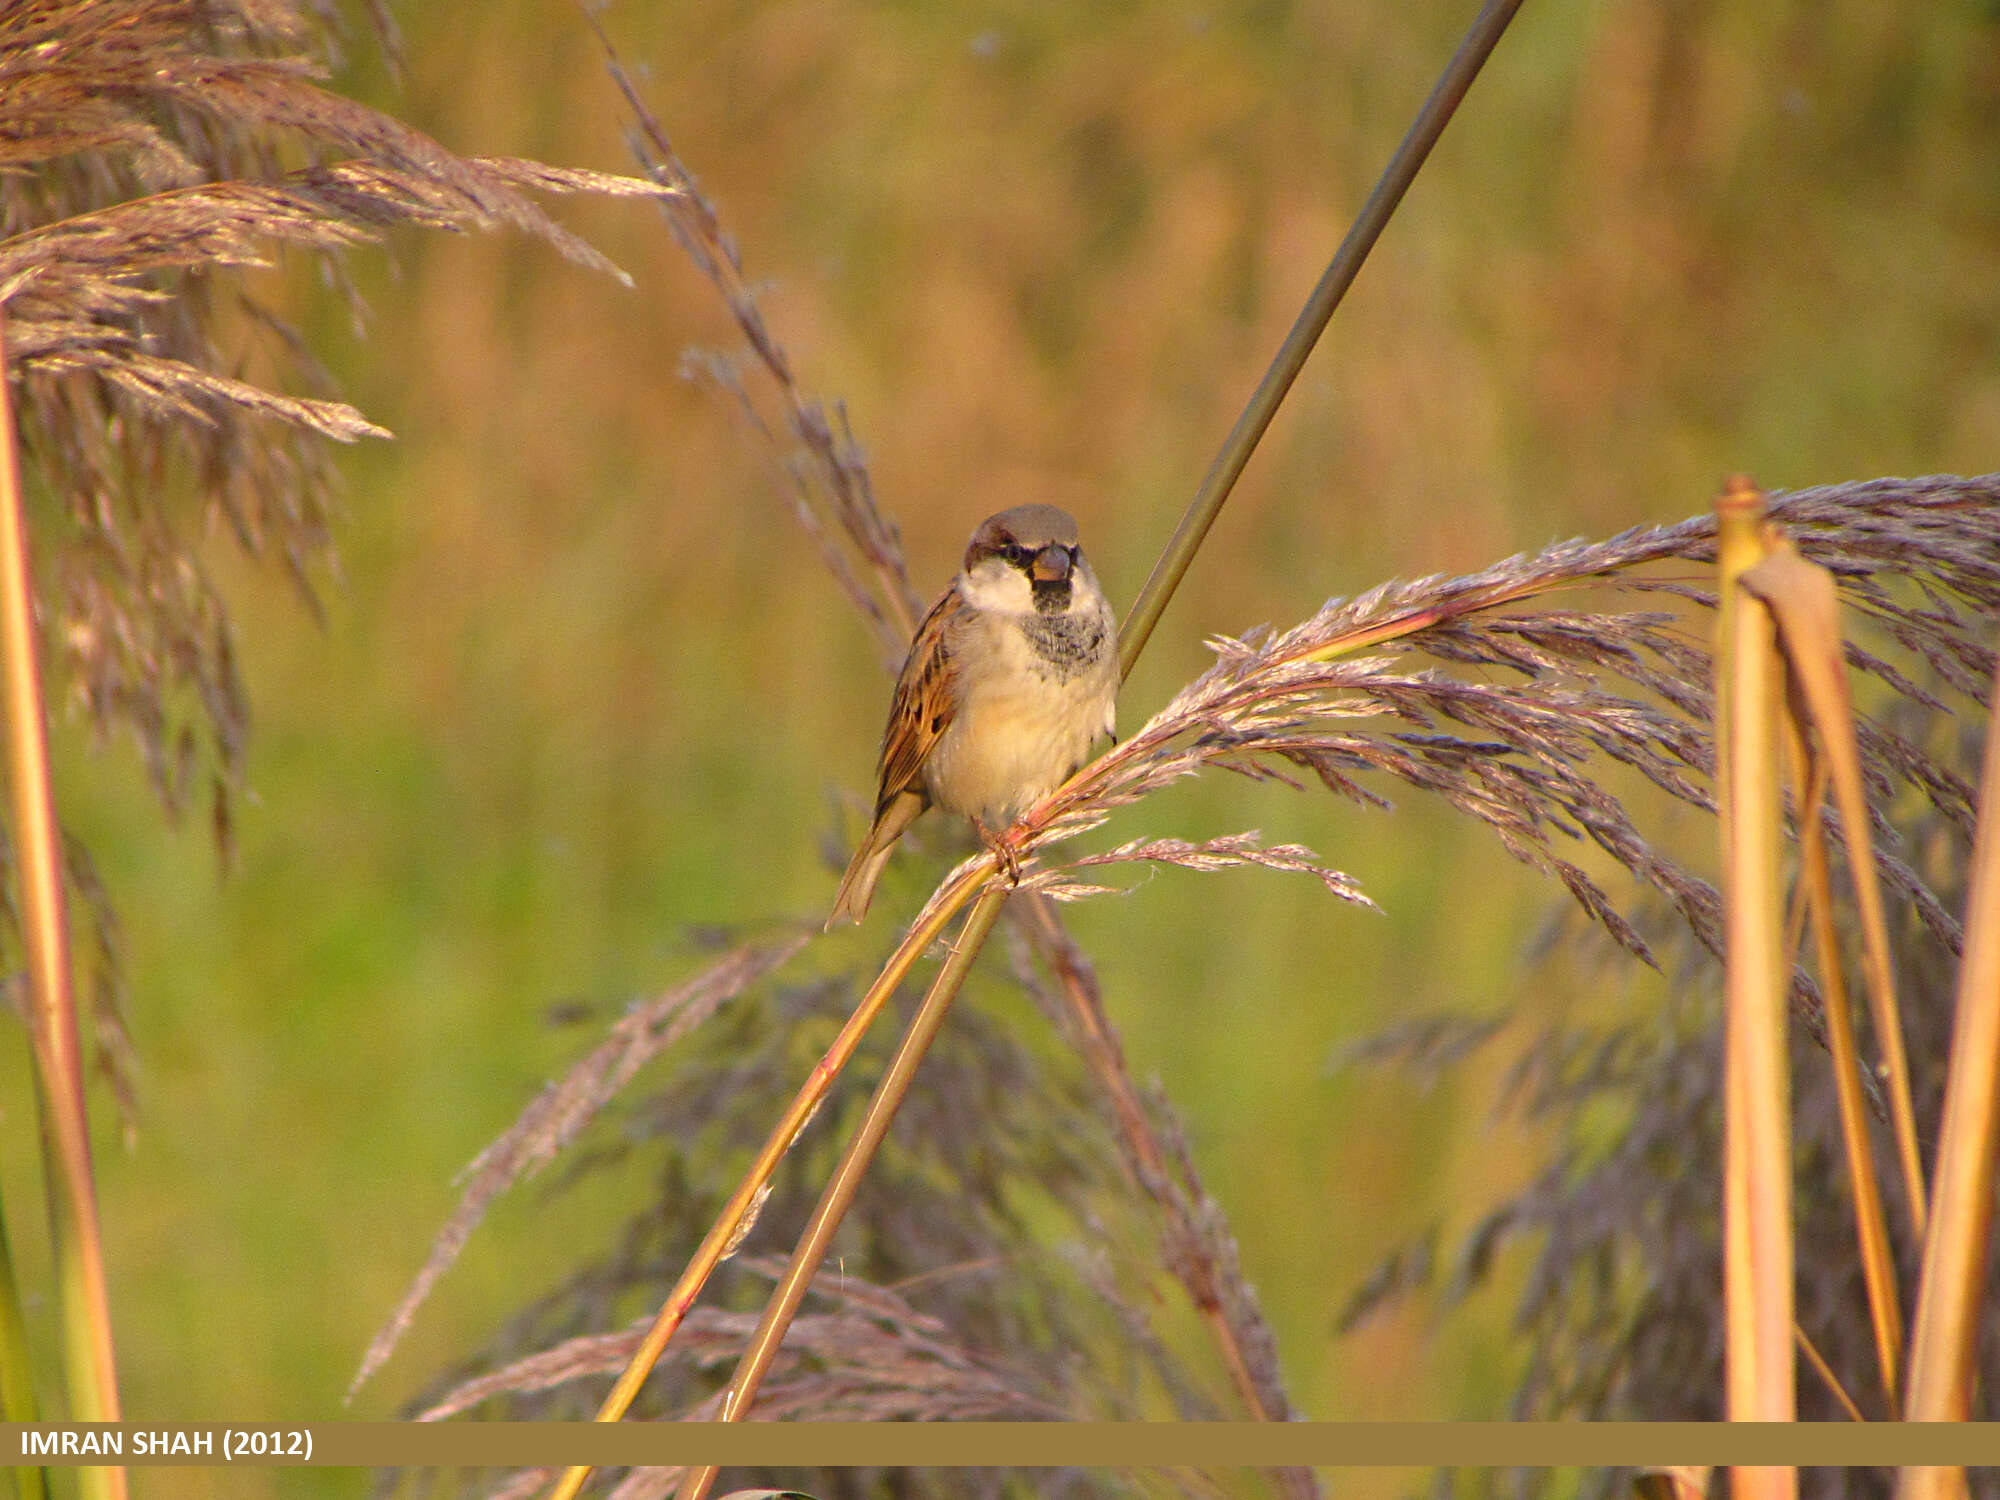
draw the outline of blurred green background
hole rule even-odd
[[[374,312],[364,336],[301,275],[295,309],[352,400],[399,436],[349,453],[342,578],[317,629],[284,581],[216,540],[209,557],[232,602],[255,721],[235,865],[225,876],[199,827],[166,831],[129,748],[58,730],[63,811],[100,861],[127,940],[142,1119],[128,1150],[100,1107],[100,1176],[127,1414],[139,1419],[383,1418],[553,1278],[622,1208],[612,1183],[552,1207],[534,1187],[501,1202],[384,1372],[346,1409],[346,1382],[455,1201],[452,1178],[595,1033],[551,1028],[550,1005],[583,998],[609,1014],[689,971],[685,925],[821,913],[869,780],[888,690],[870,645],[729,413],[679,374],[685,348],[730,341],[722,311],[644,206],[565,202],[554,208],[635,276],[630,291],[517,238],[400,237],[351,261]],[[1393,575],[1472,568],[1560,537],[1686,516],[1735,468],[1773,486],[1992,467],[2000,450],[2000,14],[1990,2],[1535,1],[1526,7],[1357,285],[1171,610],[1122,702],[1129,727],[1205,664],[1204,636],[1292,620]],[[603,20],[735,235],[806,385],[844,399],[927,596],[985,513],[1032,498],[1072,509],[1114,601],[1128,603],[1234,415],[1472,12],[1471,4],[620,3]],[[1312,846],[1365,883],[1381,918],[1282,875],[1164,873],[1129,896],[1072,909],[1138,1073],[1164,1080],[1276,1329],[1295,1400],[1313,1418],[1498,1417],[1514,1366],[1503,1299],[1445,1327],[1406,1311],[1336,1339],[1334,1311],[1395,1238],[1439,1218],[1461,1227],[1533,1166],[1534,1139],[1491,1116],[1490,1065],[1430,1093],[1390,1076],[1329,1076],[1334,1048],[1401,1014],[1515,1002],[1524,946],[1557,897],[1477,831],[1408,795],[1390,817],[1228,779],[1176,789],[1121,817],[1112,836],[1258,829]],[[463,150],[626,171],[620,104],[578,11],[559,0],[405,7],[401,78],[361,46],[335,83]],[[34,1201],[25,1058],[10,1044],[9,1202]],[[233,1491],[359,1492],[359,1475],[232,1476]],[[1537,993],[1541,1010],[1645,1004],[1641,979],[1610,993]],[[889,883],[858,954],[919,897],[910,874]],[[154,1470],[141,1493],[207,1493],[216,1476]],[[41,1227],[17,1209],[11,1226],[32,1269]]]

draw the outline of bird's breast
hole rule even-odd
[[[933,800],[946,809],[975,819],[996,831],[1051,791],[1086,760],[1095,741],[1111,731],[1117,666],[1107,627],[1098,624],[1089,651],[1072,650],[1056,661],[1018,628],[998,633],[972,647],[978,659],[964,663],[959,675],[962,697],[952,722],[927,760],[926,778]],[[1073,647],[1084,644],[1077,639],[1064,642]]]

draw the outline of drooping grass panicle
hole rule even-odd
[[[671,233],[698,272],[712,285],[743,341],[742,353],[690,352],[683,371],[712,385],[747,426],[829,572],[874,631],[888,671],[898,670],[921,613],[921,601],[908,575],[899,530],[877,503],[866,463],[841,403],[825,401],[803,385],[787,352],[764,316],[755,287],[745,274],[738,245],[633,80],[598,17],[586,11],[604,54],[607,69],[632,115],[628,139],[635,158],[652,181],[667,191],[659,206]],[[762,371],[776,412],[770,416],[742,377],[746,364]]]
[[[316,611],[315,580],[333,568],[331,519],[337,484],[326,446],[384,432],[340,399],[299,333],[236,273],[271,265],[286,248],[312,255],[341,290],[340,255],[392,226],[462,229],[517,225],[585,266],[617,269],[547,215],[534,193],[661,194],[641,179],[455,154],[392,116],[331,93],[313,53],[333,56],[338,8],[322,0],[21,0],[0,8],[0,279],[27,497],[36,533],[37,585],[53,684],[98,736],[130,732],[158,798],[172,817],[206,801],[218,850],[231,849],[231,793],[241,777],[250,716],[225,602],[201,557],[203,536],[225,530],[251,555],[275,557]],[[108,904],[73,857],[68,875],[92,929],[99,1058],[117,1080],[124,1051]],[[394,44],[380,5],[365,7],[377,37]]]
[[[1458,1239],[1455,1254],[1425,1257],[1422,1240],[1391,1255],[1381,1280],[1396,1283],[1396,1261],[1419,1269],[1402,1287],[1436,1278],[1452,1298],[1489,1279],[1506,1246],[1527,1271],[1516,1314],[1531,1357],[1513,1406],[1520,1418],[1705,1419],[1721,1416],[1725,1337],[1716,1292],[1722,1276],[1722,1046],[1711,966],[1678,967],[1663,1000],[1635,1015],[1581,1010],[1524,1039],[1505,1098],[1557,1138],[1551,1164]],[[1841,581],[1846,625],[1869,642],[1847,647],[1872,813],[1925,882],[1925,899],[1886,902],[1894,980],[1919,1130],[1940,1119],[1948,1069],[1965,1060],[1951,1041],[1958,924],[1939,924],[1932,912],[1977,908],[1967,891],[1972,834],[1960,796],[1980,755],[1983,691],[1960,667],[1993,663],[2000,496],[1992,478],[1882,481],[1783,498],[1773,509],[1812,523],[1784,528]],[[1851,1082],[1792,1035],[1790,1184],[1797,1221],[1797,1339],[1813,1371],[1799,1374],[1799,1414],[1809,1420],[1842,1420],[1851,1400],[1868,1420],[1899,1416],[1895,1350],[1898,1309],[1880,1283],[1914,1288],[1922,1251],[1913,1213],[1873,1214],[1874,1266],[1855,1254],[1857,1196],[1909,1192],[1887,1120],[1857,1130]],[[1827,903],[1825,864],[1813,859],[1821,970],[1836,978],[1863,927],[1859,886]],[[1994,1389],[2000,1309],[1988,1295],[1965,1330],[1977,1357],[1963,1389]],[[1882,1470],[1819,1476],[1819,1493],[1887,1496],[1893,1477]],[[1642,906],[1633,918],[1661,954],[1691,948],[1689,935]],[[1502,1029],[1488,1017],[1408,1029],[1410,1047],[1432,1032],[1484,1040]],[[1514,1494],[1548,1494],[1545,1479],[1514,1475]],[[1972,1071],[1990,1073],[1991,1048],[1975,1048]],[[1552,946],[1553,957],[1582,957],[1575,942]],[[1607,1474],[1584,1489],[1600,1495],[1620,1477]],[[1974,1492],[1990,1492],[1991,1476],[1971,1475]],[[1475,1476],[1477,1493],[1506,1492]],[[1977,1282],[1951,1277],[1954,1295]]]
[[[248,714],[226,610],[201,561],[201,534],[219,522],[253,555],[275,554],[311,601],[313,571],[329,564],[332,475],[324,445],[382,432],[330,393],[302,338],[230,273],[266,266],[287,245],[327,263],[387,225],[524,228],[586,266],[616,269],[546,214],[531,192],[661,192],[638,180],[460,157],[392,116],[330,93],[309,50],[331,40],[337,6],[284,0],[17,0],[0,8],[0,287],[4,340],[10,749],[48,743],[49,705],[62,689],[99,735],[130,730],[161,801],[173,816],[207,793],[219,850],[229,852],[229,792],[241,775]],[[53,795],[17,761],[6,860],[27,891],[1,940],[26,955],[49,1155],[72,1415],[113,1419],[119,1411],[91,1173],[82,1057],[75,1022],[64,892],[91,918],[92,1003],[99,1056],[124,1104],[126,1039],[115,1009],[116,931],[88,860],[54,823]],[[82,1480],[87,1494],[123,1494],[123,1470],[108,1467]]]
[[[1062,1420],[1067,1411],[1048,1399],[1049,1382],[989,1352],[969,1349],[941,1319],[919,1311],[897,1292],[852,1275],[824,1274],[814,1280],[813,1297],[828,1310],[800,1317],[763,1399],[774,1404],[766,1416],[819,1421],[959,1420]],[[499,1396],[552,1389],[568,1382],[601,1378],[621,1369],[644,1333],[640,1326],[621,1333],[580,1337],[460,1385],[419,1414],[419,1420],[437,1421],[475,1408]],[[739,1349],[754,1319],[746,1314],[702,1307],[691,1313],[682,1333],[684,1359],[700,1369],[727,1363]],[[768,1281],[782,1269],[782,1262],[755,1256],[744,1262],[746,1272]],[[712,1418],[713,1397],[697,1402],[686,1414],[690,1419]]]
[[[1714,887],[1648,840],[1604,769],[1615,764],[1693,809],[1713,810],[1708,653],[1691,621],[1659,611],[1617,609],[1617,594],[1670,594],[1699,610],[1712,598],[1666,567],[1704,564],[1714,556],[1713,519],[1700,516],[1674,526],[1634,529],[1602,543],[1569,542],[1465,576],[1384,585],[1352,600],[1335,600],[1294,628],[1211,641],[1216,663],[1036,813],[1027,843],[1039,847],[1077,835],[1154,789],[1212,766],[1301,787],[1301,773],[1342,797],[1381,806],[1380,778],[1436,794],[1490,828],[1511,855],[1552,876],[1632,954],[1651,961],[1648,945],[1596,876],[1559,850],[1587,843],[1673,902],[1702,946],[1720,952],[1719,904]],[[1927,671],[1979,702],[1984,690],[1966,672],[1992,669],[1988,605],[2000,601],[2000,476],[1866,482],[1775,496],[1770,513],[1911,662],[1877,675],[1886,691],[1909,702],[1937,701],[1912,680]],[[1864,718],[1860,737],[1878,795],[1905,788],[1963,827],[1970,800],[1963,778],[1892,728]],[[1874,815],[1880,865],[1891,887],[1954,950],[1958,924],[1927,886],[1878,808]],[[1061,873],[1139,859],[1172,845],[1144,840],[1034,875],[1054,893],[1083,895],[1099,888]],[[1585,586],[1613,594],[1606,609],[1581,611],[1566,602]],[[1893,580],[1913,571],[1929,580],[1917,601]],[[1250,845],[1221,841],[1213,857],[1239,860]],[[1864,673],[1886,657],[1872,650],[1849,658]],[[1840,838],[1838,815],[1822,814],[1830,836]],[[1560,610],[1535,607],[1551,595],[1565,599]],[[1332,888],[1359,893],[1343,876]]]
[[[350,1386],[349,1399],[390,1356],[432,1289],[458,1257],[495,1197],[536,1173],[574,1140],[645,1064],[713,1016],[716,1011],[796,955],[806,941],[797,935],[740,945],[690,979],[630,1009],[607,1029],[606,1038],[533,1100],[508,1131],[487,1146],[467,1168],[461,1202],[435,1240],[431,1255],[371,1344]]]
[[[283,0],[24,0],[0,11],[0,295],[9,313],[30,485],[43,511],[61,665],[81,709],[100,730],[131,729],[162,801],[174,813],[207,793],[226,847],[228,789],[239,775],[247,713],[223,606],[195,551],[205,519],[219,520],[252,554],[274,554],[306,593],[331,558],[329,507],[335,487],[323,440],[352,441],[382,430],[327,392],[323,374],[278,311],[217,270],[263,267],[285,245],[319,256],[338,280],[338,255],[390,226],[523,228],[577,262],[617,274],[614,266],[546,214],[532,193],[661,193],[636,179],[458,155],[390,115],[329,92],[310,50],[330,45],[331,6],[302,9]]]

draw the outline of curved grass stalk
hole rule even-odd
[[[747,1411],[820,1264],[925,1056],[1010,892],[1006,883],[992,878],[964,921],[950,954],[934,980],[881,1082],[853,1139],[826,1186],[724,1394],[719,1420],[739,1421]],[[719,1466],[691,1467],[683,1480],[678,1500],[704,1500],[719,1471]]]
[[[34,607],[12,406],[7,382],[4,314],[0,316],[0,671],[4,671],[8,775],[19,881],[19,905],[31,1004],[31,1031],[42,1104],[48,1191],[56,1252],[65,1362],[72,1416],[83,1421],[119,1421],[120,1410],[102,1244],[94,1192],[81,1045],[72,989],[63,868],[51,783],[46,716],[33,617]],[[121,1500],[127,1489],[123,1467],[92,1467],[81,1471],[84,1494]]]
[[[984,864],[972,862],[953,874],[931,899],[794,1098],[664,1302],[648,1334],[592,1420],[613,1423],[623,1417],[714,1269],[737,1243],[766,1185],[879,1012],[917,960],[975,889],[980,875],[991,870],[991,858]],[[593,1468],[588,1464],[570,1467],[551,1493],[552,1500],[573,1500]]]

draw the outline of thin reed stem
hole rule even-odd
[[[1925,1235],[1926,1205],[1906,1056],[1861,757],[1858,748],[1845,661],[1837,589],[1830,573],[1803,560],[1789,540],[1780,538],[1765,559],[1742,580],[1774,613],[1795,694],[1816,728],[1840,816],[1861,928],[1863,965],[1889,1097],[1892,1124],[1915,1239]]]
[[[1868,1112],[1861,1081],[1861,1066],[1834,923],[1833,895],[1817,796],[1810,791],[1803,800],[1800,861],[1824,1001],[1829,1055],[1854,1206],[1857,1240],[1887,1410],[1893,1415],[1899,1404],[1902,1314],[1887,1223],[1869,1135]],[[1820,762],[1814,760],[1811,778],[1816,790],[1823,789],[1825,776]],[[1803,745],[1795,744],[1798,759],[1804,760]]]
[[[1398,205],[1521,4],[1521,0],[1487,0],[1379,179],[1228,436],[1120,629],[1121,672],[1127,676],[1226,500],[1307,359]]]
[[[120,1415],[110,1314],[93,1179],[81,1045],[74,1004],[59,829],[55,816],[47,737],[46,706],[37,651],[31,569],[7,367],[4,314],[0,312],[0,670],[5,679],[7,760],[23,939],[31,1004],[31,1024],[40,1090],[71,1414],[78,1421],[117,1421]],[[121,1466],[83,1469],[85,1494],[122,1498],[127,1490]]]
[[[927,1052],[1009,894],[1009,886],[994,878],[969,912],[948,957],[912,1021],[853,1138],[826,1187],[724,1395],[720,1420],[742,1421],[819,1266]],[[691,1468],[680,1487],[679,1500],[704,1500],[719,1470],[715,1465]]]
[[[963,904],[990,866],[974,864],[963,870],[934,896],[926,913],[913,925],[792,1101],[669,1294],[643,1342],[592,1420],[613,1423],[622,1419],[711,1274],[741,1236],[742,1228],[781,1162],[880,1011],[915,962]],[[551,1500],[573,1500],[592,1471],[592,1465],[569,1467],[551,1494]]]
[[[1740,585],[1740,578],[1770,550],[1762,493],[1739,476],[1716,503],[1722,607],[1717,660],[1720,795],[1726,963],[1724,1290],[1727,1327],[1727,1412],[1730,1420],[1792,1420],[1795,1414],[1789,1095],[1784,1029],[1786,1011],[1779,840],[1778,735],[1781,664],[1775,623],[1765,605]],[[1734,1493],[1745,1500],[1788,1500],[1796,1494],[1796,1473],[1786,1468],[1738,1468],[1732,1474]]]
[[[1803,1328],[1795,1324],[1794,1332],[1798,1348],[1852,1422],[1865,1422],[1866,1418],[1840,1381],[1837,1375]]]
[[[1984,1302],[1996,1162],[2000,1162],[2000,730],[2000,697],[1993,697],[1979,800],[1980,816],[1966,899],[1965,941],[1958,980],[1955,1021],[1933,1184],[1931,1228],[1925,1247],[1910,1358],[1907,1419],[1913,1421],[1963,1421],[1969,1417],[1980,1317]],[[1898,1500],[1914,1500],[1949,1492],[1949,1477],[1905,1473]]]

